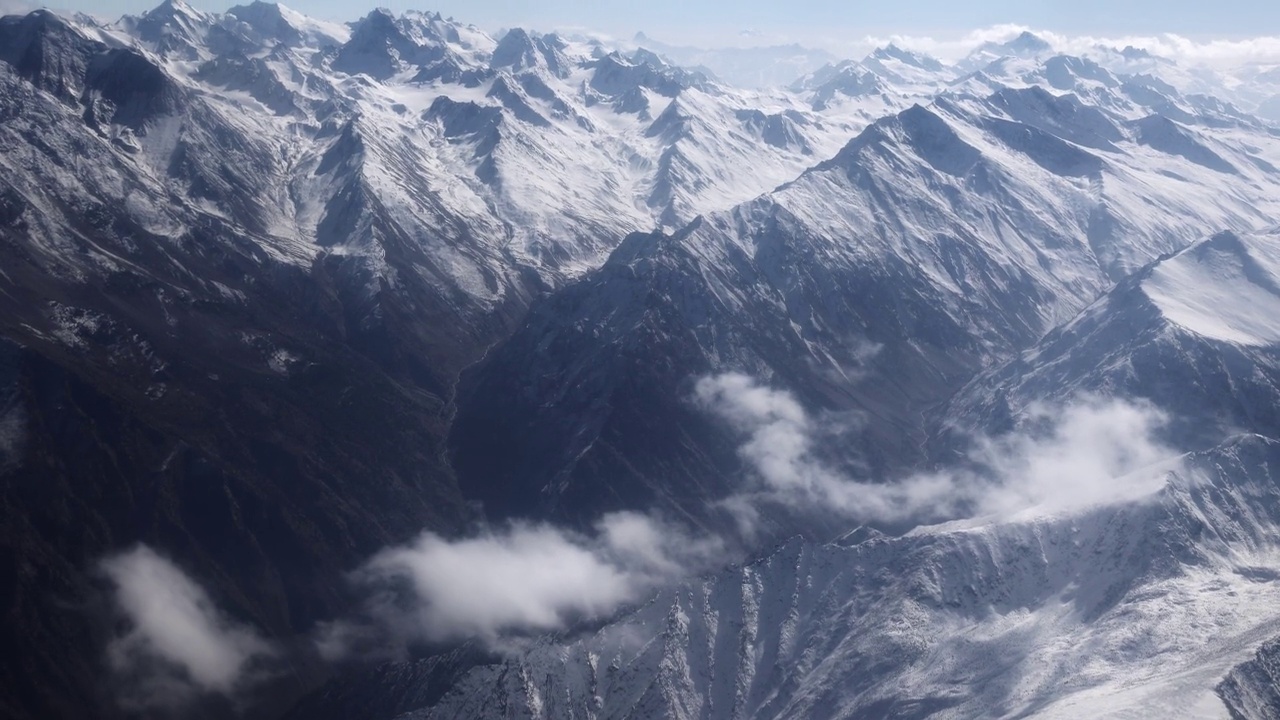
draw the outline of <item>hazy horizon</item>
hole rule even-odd
[[[573,0],[516,1],[512,0],[437,0],[427,3],[416,0],[383,0],[358,6],[333,0],[297,0],[281,4],[314,18],[339,22],[355,21],[376,7],[384,7],[398,14],[410,10],[438,12],[495,34],[513,26],[543,31],[575,31],[626,40],[641,32],[659,43],[707,48],[775,46],[793,43],[847,57],[890,42],[952,60],[985,40],[1002,40],[1028,29],[1063,46],[1134,45],[1168,57],[1197,61],[1280,62],[1280,6],[1233,0],[1215,4],[1135,2],[1118,9],[1099,0],[1069,3],[998,0],[975,6],[931,1],[915,7],[883,3],[838,3],[827,1],[783,5],[754,0],[729,7],[715,2],[692,3],[661,0],[640,6],[628,3],[584,3]],[[55,0],[49,4],[14,0],[0,0],[0,13],[22,12],[42,6],[110,19],[144,12],[159,4],[159,0]],[[219,13],[249,0],[185,0],[190,6]]]

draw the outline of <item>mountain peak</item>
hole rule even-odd
[[[517,27],[509,30],[500,38],[492,56],[491,65],[495,67],[512,67],[516,70],[538,65],[538,49],[532,36],[525,29]]]
[[[65,19],[58,14],[42,7],[24,15],[7,15],[6,18],[16,18],[16,21],[29,26],[36,27],[64,27],[68,25]],[[15,22],[15,20],[9,20],[6,22]]]
[[[1135,59],[1146,59],[1154,57],[1150,52],[1144,49],[1135,47],[1131,45],[1127,45],[1119,51],[1124,58],[1132,60]]]
[[[321,45],[340,45],[350,37],[350,28],[345,25],[314,20],[282,4],[261,0],[254,0],[248,4],[235,6],[225,11],[227,16],[247,25],[262,38],[293,45],[309,42]]]
[[[182,0],[163,0],[160,4],[147,13],[149,15],[158,12],[181,12],[196,13],[194,9]]]
[[[852,98],[872,96],[883,93],[886,88],[884,83],[878,74],[859,63],[850,61],[833,68],[822,68],[806,79],[802,79],[796,87],[813,90],[812,104],[815,110],[825,109],[838,95]]]
[[[659,56],[648,51],[638,51],[629,57],[616,50],[596,59],[590,87],[604,94],[615,97],[637,93],[640,88],[647,88],[672,99],[686,88],[707,86],[708,78],[701,73],[666,64]]]
[[[165,0],[161,4],[139,17],[126,17],[121,20],[122,25],[136,33],[139,38],[153,45],[153,49],[165,54],[174,53],[192,60],[202,56],[206,33],[215,23],[214,17],[192,7],[181,0]]]
[[[1052,50],[1052,46],[1046,41],[1029,31],[1023,31],[1014,39],[1005,44],[1006,46],[1015,49],[1031,52],[1047,52]]]
[[[280,4],[263,0],[254,0],[246,5],[240,5],[232,8],[227,12],[237,11],[258,13],[283,17],[283,9]]]
[[[206,17],[204,13],[192,7],[182,0],[163,0],[160,4],[143,15],[143,19],[164,21],[182,18],[186,18],[194,20],[200,20]]]
[[[261,35],[287,41],[296,42],[302,38],[302,33],[289,21],[281,7],[274,3],[264,2],[260,0],[256,0],[248,5],[235,6],[229,9],[226,14],[250,26]]]
[[[1052,45],[1042,38],[1029,31],[1024,31],[1015,37],[1009,40],[1001,42],[989,41],[982,44],[970,55],[970,59],[985,59],[985,62],[995,58],[1012,56],[1022,58],[1031,58],[1053,52]]]
[[[570,61],[561,54],[565,44],[555,35],[539,36],[522,28],[512,28],[502,36],[494,50],[489,65],[494,68],[507,68],[517,71],[539,67],[545,68],[554,74],[562,76],[566,73]]]
[[[342,47],[332,63],[334,68],[350,74],[362,73],[378,79],[384,79],[403,69],[403,63],[412,61],[420,51],[419,44],[405,32],[404,23],[385,8],[376,8],[368,13],[365,17],[353,24],[349,40]]]
[[[675,67],[660,55],[648,49],[641,47],[632,52],[629,58],[633,63],[647,65],[658,70],[664,70]]]
[[[391,10],[385,7],[380,6],[373,8],[358,22],[365,23],[383,24],[390,23],[394,23],[396,16]]]
[[[871,63],[882,63],[888,61],[896,61],[912,67],[933,72],[937,72],[943,69],[942,63],[931,56],[902,48],[893,43],[878,48],[868,55],[864,62]]]
[[[412,53],[414,48],[429,45],[437,45],[458,41],[457,30],[454,23],[442,19],[438,13],[428,13],[417,11],[408,11],[398,16],[386,8],[380,7],[374,9],[353,25],[352,38],[372,39],[384,38],[403,53]]]
[[[861,155],[865,150],[894,146],[910,151],[938,172],[957,177],[966,174],[981,158],[981,152],[961,138],[945,119],[935,111],[935,107],[927,107],[916,103],[897,114],[882,118],[873,123],[846,144],[836,156],[816,166],[813,171],[823,172],[836,168],[848,172],[863,162]]]

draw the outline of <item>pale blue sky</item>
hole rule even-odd
[[[640,29],[657,38],[688,42],[703,38],[717,42],[746,29],[768,32],[769,36],[800,40],[819,36],[828,43],[839,33],[885,35],[895,33],[950,35],[1002,23],[1014,23],[1070,34],[1108,35],[1175,33],[1199,39],[1280,35],[1280,3],[1273,0],[985,0],[981,2],[958,2],[951,0],[641,0],[286,0],[285,4],[308,15],[335,20],[352,20],[378,5],[398,11],[406,9],[436,10],[490,30],[517,25],[545,30],[572,25],[627,36]],[[109,17],[146,11],[160,0],[44,0],[50,4]],[[191,5],[218,12],[245,0],[187,0]],[[1,7],[32,0],[0,0]]]

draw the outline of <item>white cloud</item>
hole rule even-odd
[[[928,35],[905,33],[877,34],[854,37],[844,34],[829,35],[818,33],[795,35],[761,33],[722,38],[722,42],[710,44],[728,47],[764,46],[795,42],[822,49],[844,58],[859,58],[874,49],[891,43],[903,48],[926,53],[946,61],[959,61],[985,42],[1007,42],[1023,32],[1030,32],[1044,39],[1059,52],[1081,55],[1093,54],[1100,48],[1122,49],[1131,46],[1174,61],[1186,68],[1202,67],[1230,71],[1251,64],[1280,64],[1280,36],[1262,36],[1247,38],[1197,40],[1173,33],[1137,35],[1072,35],[1022,24],[1006,23],[961,32]],[[1143,71],[1139,66],[1132,71]]]
[[[432,641],[473,636],[493,640],[506,629],[550,630],[561,626],[571,616],[596,616],[631,597],[632,589],[625,574],[582,542],[553,527],[517,524],[504,531],[452,542],[429,532],[410,545],[381,551],[360,572],[363,581],[407,580],[416,600],[401,627]]]
[[[1156,432],[1168,422],[1165,415],[1149,404],[1085,396],[1062,408],[1036,404],[1025,413],[1030,427],[1000,438],[978,438],[969,457],[978,470],[954,473],[957,483],[976,487],[974,508],[978,513],[1005,516],[1026,510],[1067,511],[1102,504],[1133,501],[1150,495],[1164,486],[1164,472],[1146,470],[1179,454],[1156,439]]]
[[[748,533],[765,504],[780,504],[805,512],[831,513],[861,522],[930,521],[977,515],[1007,516],[1028,512],[1054,512],[1134,499],[1151,494],[1163,484],[1163,474],[1138,471],[1177,454],[1154,438],[1166,418],[1151,406],[1087,397],[1061,408],[1035,407],[1028,414],[1028,428],[1002,438],[977,438],[964,468],[914,475],[882,483],[850,478],[814,457],[814,443],[823,431],[789,393],[764,386],[747,376],[731,373],[700,379],[694,392],[697,402],[735,427],[745,438],[738,451],[754,471],[754,480],[723,503]]]
[[[276,654],[272,646],[251,628],[231,621],[216,607],[205,590],[171,562],[143,544],[129,551],[102,560],[101,568],[114,586],[116,604],[128,622],[128,631],[113,640],[108,649],[108,661],[119,677],[123,703],[134,706],[178,706],[203,693],[216,693],[232,697],[262,677],[262,663]]]
[[[634,512],[619,512],[606,515],[597,524],[598,537],[609,557],[643,585],[654,585],[703,569],[725,555],[726,548],[723,539],[706,536],[697,537],[678,525],[658,521],[649,516]]]
[[[902,34],[867,36],[844,49],[855,54],[892,43],[904,48],[927,53],[945,60],[955,61],[964,57],[983,43],[1008,41],[1023,32],[1030,32],[1045,40],[1058,52],[1088,55],[1100,48],[1122,49],[1126,47],[1138,48],[1188,67],[1204,66],[1222,69],[1234,68],[1251,63],[1280,63],[1280,37],[1264,36],[1250,38],[1197,40],[1171,33],[1148,35],[1072,35],[1016,24],[1001,24],[948,37]]]
[[[1154,55],[1174,60],[1181,64],[1189,66],[1205,66],[1225,69],[1253,63],[1280,63],[1280,37],[1261,37],[1233,40],[1218,40],[1198,41],[1174,34],[1146,36],[1097,37],[1093,36],[1065,36],[1054,33],[1042,33],[1045,38],[1059,51],[1086,54],[1096,47],[1121,48],[1130,46],[1148,51]]]
[[[323,626],[316,643],[323,656],[333,659],[369,646],[376,652],[400,652],[405,642],[477,639],[493,650],[506,650],[527,634],[561,629],[577,621],[603,617],[660,585],[704,568],[724,553],[719,540],[693,537],[677,526],[636,512],[605,514],[591,535],[579,534],[544,524],[517,523],[468,538],[451,540],[426,532],[411,544],[383,549],[354,574],[355,582],[371,591],[365,618]]]
[[[939,37],[924,35],[894,34],[883,36],[866,36],[854,45],[858,53],[891,44],[907,49],[925,53],[946,60],[959,60],[982,44],[989,42],[1005,42],[1032,28],[1014,24],[1001,24],[949,37]]]

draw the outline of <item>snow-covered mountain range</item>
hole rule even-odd
[[[681,513],[737,484],[741,469],[730,460],[707,461],[711,447],[734,456],[728,430],[687,401],[694,376],[733,370],[769,379],[825,411],[859,415],[851,459],[881,473],[921,461],[926,413],[961,388],[975,373],[1033,342],[1148,262],[1202,238],[1207,227],[1246,230],[1270,226],[1278,179],[1263,147],[1277,148],[1266,127],[1205,113],[1202,126],[1180,124],[1139,105],[1122,92],[1099,89],[1099,97],[1125,114],[1036,87],[1002,89],[986,96],[947,94],[872,124],[836,155],[778,189],[727,212],[707,215],[674,236],[632,236],[599,271],[535,307],[524,327],[492,353],[463,390],[454,431],[457,467],[492,508],[517,513],[533,504],[591,513],[654,499]]]
[[[150,12],[112,22],[45,11],[0,18],[0,578],[8,620],[0,631],[0,710],[17,717],[252,712],[267,717],[337,674],[298,706],[299,716],[430,717],[1016,717],[1273,715],[1279,534],[1275,458],[1280,429],[1280,128],[1272,123],[1280,82],[1264,67],[1220,75],[1124,47],[1065,54],[1032,33],[978,47],[954,64],[891,44],[853,60],[783,46],[755,56],[512,28],[497,36],[435,13],[375,11],[343,25],[259,1],[216,14],[168,0]],[[381,668],[333,667],[309,646],[316,628],[362,605],[349,573],[377,551],[426,531],[457,539],[486,521],[552,522],[584,538],[616,511],[652,513],[703,537],[729,536],[758,559],[666,584],[651,595],[498,659],[472,645]],[[797,487],[881,488],[944,476],[980,457],[974,444],[1004,447],[1082,397],[1127,402],[1163,422],[1144,446],[1141,497],[996,514],[971,494],[865,518],[855,502],[802,507],[779,494],[779,473],[798,472]],[[291,671],[267,674],[250,700],[218,688],[196,708],[120,706],[103,651],[120,622],[96,562],[138,541],[164,549],[234,620],[262,631]],[[709,404],[705,381],[750,377],[737,416]],[[779,429],[805,435],[774,461]],[[744,501],[758,524],[741,528]]]

